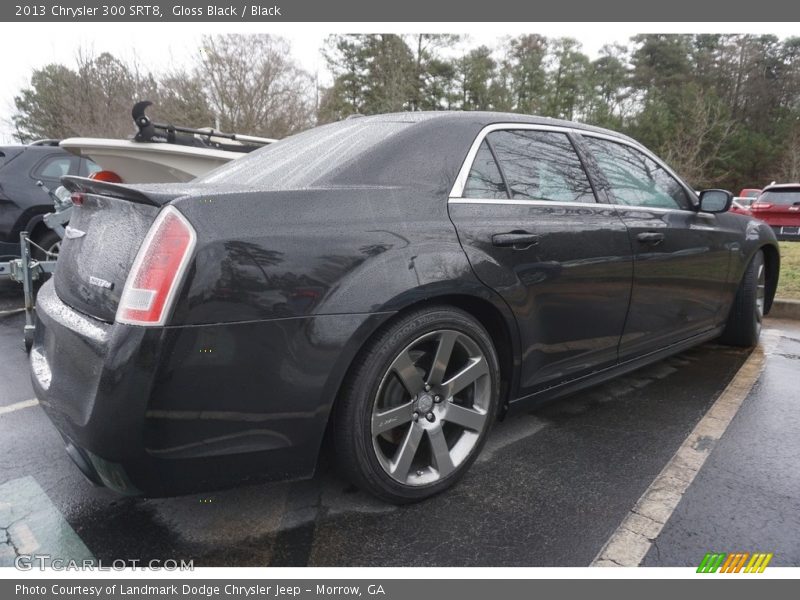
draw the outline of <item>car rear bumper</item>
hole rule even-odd
[[[58,298],[50,281],[40,289],[37,304],[37,325],[31,356],[32,383],[43,408],[66,441],[69,454],[89,479],[126,494],[171,495],[227,486],[248,479],[285,479],[309,476],[313,473],[330,408],[345,370],[367,330],[380,318],[376,315],[340,315],[196,326],[148,328],[102,322],[73,310]]]
[[[778,239],[800,239],[800,223],[790,225],[771,225],[772,228],[775,234]]]
[[[752,211],[755,217],[765,222],[774,228],[777,227],[786,226],[795,227],[800,226],[800,213],[774,213],[762,211]]]

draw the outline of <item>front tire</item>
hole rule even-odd
[[[725,329],[720,339],[725,344],[742,347],[751,347],[757,344],[760,336],[765,305],[766,271],[763,251],[759,250],[753,257],[745,272],[733,303]]]
[[[389,502],[400,504],[422,500],[451,487],[463,476],[482,448],[496,415],[499,395],[499,365],[496,351],[486,330],[468,313],[449,307],[434,307],[415,311],[400,318],[372,340],[356,361],[337,403],[334,416],[334,441],[339,467],[348,479],[361,488]]]

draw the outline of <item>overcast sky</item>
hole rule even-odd
[[[319,72],[322,84],[325,70],[320,50],[326,35],[337,32],[442,32],[468,34],[468,46],[484,44],[494,47],[503,36],[534,32],[549,36],[568,35],[579,40],[589,57],[594,57],[604,44],[619,42],[626,43],[632,34],[641,32],[752,31],[769,32],[782,36],[794,34],[791,24],[750,24],[739,26],[735,24],[696,25],[688,24],[417,24],[281,24],[280,29],[268,29],[267,24],[169,24],[161,23],[139,24],[0,24],[5,48],[14,50],[13,58],[7,54],[0,65],[0,143],[12,142],[10,118],[14,111],[13,98],[29,81],[32,70],[54,62],[73,66],[79,47],[97,54],[107,51],[123,59],[135,60],[147,70],[158,73],[173,67],[188,64],[196,50],[202,34],[235,31],[246,33],[276,33],[291,41],[293,55],[302,67],[311,73]]]

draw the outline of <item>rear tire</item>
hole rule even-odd
[[[420,501],[453,486],[464,474],[480,452],[496,416],[499,396],[499,365],[496,351],[486,330],[468,313],[449,307],[432,307],[414,311],[400,318],[374,338],[356,360],[335,407],[333,439],[339,468],[352,483],[386,501],[398,504]]]
[[[766,272],[763,251],[759,250],[753,257],[744,274],[732,306],[725,329],[720,339],[721,342],[732,346],[749,347],[756,345],[759,339],[764,315]]]
[[[34,239],[32,240],[38,247],[33,246],[31,255],[37,261],[55,260],[55,257],[49,256],[39,248],[39,247],[47,251],[57,255],[62,241],[60,237],[55,231],[48,229]]]

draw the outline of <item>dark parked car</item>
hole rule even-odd
[[[770,225],[779,239],[792,240],[800,240],[800,183],[774,184],[766,187],[756,201],[751,205],[750,209],[754,216]]]
[[[53,201],[43,189],[36,184],[39,180],[52,191],[59,186],[61,177],[67,175],[78,175],[87,176],[98,169],[91,160],[74,156],[59,147],[57,140],[43,140],[29,145],[7,146],[0,147],[0,242],[17,244],[21,231],[28,231],[32,240],[39,246],[48,251],[57,252],[61,241],[58,235],[46,226],[42,219],[45,214],[53,211]],[[43,258],[43,253],[34,248],[34,255],[38,258]]]
[[[423,499],[452,485],[476,458],[496,417],[535,406],[720,336],[730,344],[754,345],[776,289],[780,260],[773,230],[757,220],[729,213],[732,194],[716,189],[697,195],[657,158],[629,137],[573,123],[507,113],[403,113],[350,119],[292,136],[186,184],[127,186],[70,178],[77,208],[55,277],[39,291],[37,327],[31,362],[36,395],[66,441],[70,454],[89,479],[128,494],[164,495],[226,485],[249,478],[285,479],[312,475],[327,431],[340,466],[353,482],[388,501],[403,502]]]

